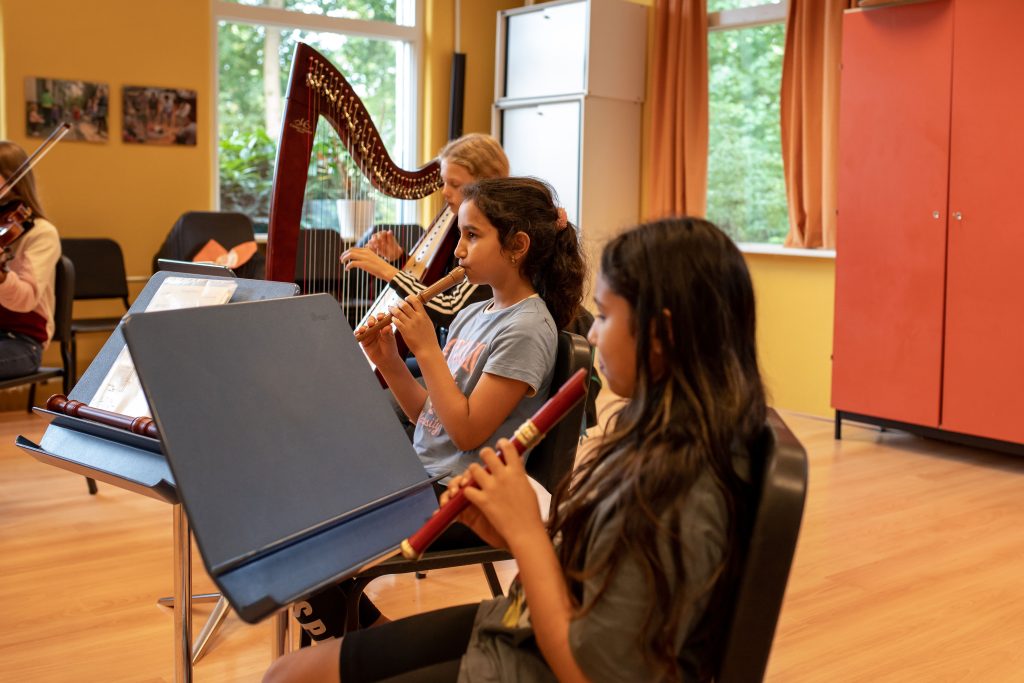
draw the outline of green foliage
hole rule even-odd
[[[788,229],[788,219],[782,161],[779,98],[785,26],[781,23],[766,26],[711,32],[708,41],[709,67],[709,142],[707,216],[738,241],[782,244]]]
[[[220,138],[219,146],[221,210],[241,212],[251,217],[261,218],[269,215],[269,204],[277,147],[276,142],[261,127],[247,131],[234,131],[229,136]]]
[[[279,65],[281,94],[285,94],[295,46],[300,41],[310,44],[334,64],[349,81],[366,106],[386,145],[393,155],[397,136],[397,73],[401,44],[395,41],[254,25],[222,22],[218,31],[218,79],[219,165],[222,209],[243,211],[258,221],[267,217],[279,126],[267,131],[264,89],[264,61],[273,58]],[[397,0],[284,0],[285,9],[332,16],[395,22]],[[318,132],[310,172],[310,187],[323,198],[341,196],[352,183],[345,178],[352,166],[328,161],[338,150],[334,144],[324,140],[334,134]],[[275,55],[265,55],[267,30],[280,32],[279,50]],[[244,0],[242,4],[267,6],[266,0]],[[328,190],[324,178],[330,178],[340,189]]]
[[[781,0],[707,0],[707,11],[709,14],[717,11],[743,8],[768,4],[778,4]]]

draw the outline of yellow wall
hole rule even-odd
[[[122,245],[129,275],[149,275],[151,259],[177,217],[185,211],[213,207],[210,125],[213,112],[211,12],[208,0],[149,0],[142,5],[136,0],[107,0],[87,6],[72,0],[27,1],[2,0],[6,86],[4,104],[8,137],[31,152],[41,141],[25,137],[24,82],[28,76],[99,82],[110,84],[109,139],[108,143],[62,142],[35,168],[45,210],[64,237],[111,236]],[[131,145],[120,142],[122,110],[121,93],[124,85],[147,85],[196,90],[199,128],[196,147]]]
[[[758,308],[758,337],[761,365],[768,386],[770,403],[775,406],[821,416],[831,416],[830,399],[832,336],[834,299],[834,260],[825,258],[752,254],[746,254],[747,262],[753,279]]]

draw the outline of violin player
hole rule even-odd
[[[56,227],[46,219],[40,204],[33,173],[29,171],[0,200],[0,230],[18,224],[25,232],[0,252],[0,379],[22,376],[36,371],[40,364],[43,350],[48,344],[54,332],[54,319],[56,264],[61,255],[60,239]],[[6,182],[26,160],[27,156],[20,146],[10,141],[0,141],[0,183]]]

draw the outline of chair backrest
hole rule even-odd
[[[571,410],[568,415],[551,430],[529,455],[525,468],[530,476],[552,493],[565,475],[573,468],[586,404],[585,398]],[[579,369],[585,368],[589,374],[593,364],[591,347],[584,337],[562,330],[558,336],[556,359],[551,387],[552,395]]]
[[[716,679],[719,683],[738,683],[762,680],[770,652],[790,570],[801,523],[807,485],[807,460],[805,450],[775,411],[770,409],[768,423],[769,431],[762,446],[769,451],[764,463],[760,499],[754,518],[746,558],[740,573],[731,622],[727,633],[719,675]]]
[[[157,259],[162,258],[190,261],[209,240],[214,239],[227,250],[242,243],[254,240],[255,236],[253,225],[250,219],[244,214],[232,212],[190,211],[181,215],[174,225],[153,261],[153,271],[157,270]],[[237,269],[238,277],[262,278],[264,259],[258,254],[248,262]]]
[[[73,302],[75,298],[76,280],[76,271],[73,261],[63,254],[57,263],[55,281],[54,332],[52,340],[59,343],[63,369],[63,391],[65,395],[69,394],[72,387],[77,378],[77,371],[72,332]],[[30,395],[30,403],[34,393],[34,386]]]
[[[72,260],[67,255],[62,255],[56,266],[54,322],[55,328],[52,341],[57,341],[63,344],[70,342],[73,302],[75,298],[76,284],[76,269]]]
[[[62,253],[73,262],[75,271],[75,299],[80,300],[92,299],[121,298],[127,307],[129,293],[122,249],[115,240],[104,238],[61,238]]]

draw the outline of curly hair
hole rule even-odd
[[[530,238],[529,249],[519,267],[521,273],[545,302],[558,328],[563,329],[572,322],[581,303],[586,272],[586,265],[575,227],[568,223],[557,205],[554,192],[548,184],[536,178],[522,177],[482,179],[463,188],[464,201],[471,201],[497,230],[503,248],[511,248],[513,239],[520,231]]]

